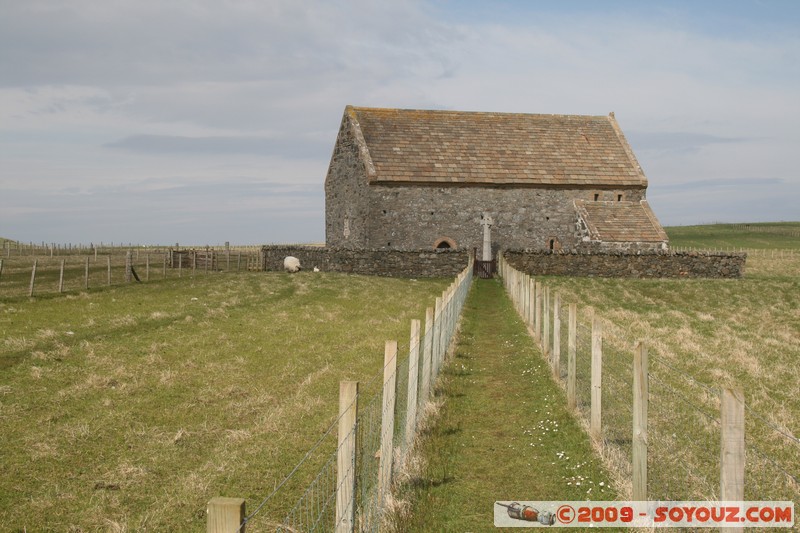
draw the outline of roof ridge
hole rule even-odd
[[[606,119],[606,115],[563,114],[553,113],[526,113],[498,111],[472,111],[445,109],[396,108],[386,108],[366,106],[361,106],[347,105],[346,110],[350,109],[356,112],[361,111],[394,112],[414,112],[431,113],[454,114],[487,115],[516,116],[566,117],[574,117],[600,119]]]

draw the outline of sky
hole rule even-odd
[[[639,1],[273,0],[0,0],[0,238],[51,243],[223,244],[324,242],[324,179],[345,105],[552,114],[615,115],[649,181],[647,198],[663,225],[800,220],[800,2],[757,0],[643,2]]]

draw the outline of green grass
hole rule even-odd
[[[627,498],[630,490],[630,377],[634,341],[645,340],[651,359],[649,495],[655,499],[712,499],[718,496],[720,443],[718,388],[737,385],[745,390],[747,447],[745,498],[755,500],[793,500],[800,506],[800,491],[783,471],[799,477],[800,447],[774,429],[800,436],[800,254],[750,254],[744,280],[644,280],[568,278],[539,278],[562,294],[564,304],[578,302],[580,321],[587,327],[591,310],[595,310],[605,324],[604,355],[604,456],[608,470],[589,461],[595,473],[586,479],[611,481],[613,488],[591,499]],[[507,329],[516,319],[511,308],[498,312],[499,295],[489,295],[489,285],[478,283],[468,305],[457,355],[445,372],[442,412],[437,426],[430,430],[423,445],[426,463],[411,493],[414,504],[409,531],[489,531],[491,503],[496,499],[583,499],[590,497],[563,483],[571,479],[559,460],[550,465],[536,446],[522,454],[530,423],[542,427],[542,415],[529,406],[537,404],[550,410],[548,420],[570,427],[575,420],[565,412],[562,389],[552,390],[546,368],[524,333]],[[724,229],[721,238],[714,228],[690,228],[686,235],[707,235],[706,239],[680,243],[684,246],[717,247],[798,248],[781,235]],[[579,329],[579,405],[585,410],[588,400],[588,329]],[[540,431],[544,451],[551,453],[560,445],[585,450],[585,437],[579,430],[569,439],[565,426],[557,440]],[[562,321],[562,351],[566,346],[566,319]]]
[[[746,278],[737,280],[651,280],[579,278],[541,278],[562,295],[564,304],[577,301],[583,317],[592,309],[605,320],[604,367],[617,369],[617,377],[627,382],[634,341],[643,340],[651,352],[651,439],[653,456],[650,476],[652,496],[673,499],[699,499],[716,497],[719,485],[719,423],[719,397],[713,390],[734,386],[743,388],[748,409],[747,420],[748,463],[746,472],[745,497],[752,500],[787,499],[800,503],[800,492],[780,468],[799,478],[800,445],[774,431],[775,426],[787,434],[800,435],[800,254],[779,258],[748,256]]]
[[[219,495],[244,497],[252,509],[291,469],[331,423],[337,410],[339,380],[367,380],[381,369],[386,339],[407,340],[410,319],[421,317],[449,280],[404,280],[341,275],[243,273],[189,277],[55,297],[0,301],[0,450],[3,474],[0,478],[0,523],[5,531],[204,531],[206,502]],[[311,461],[259,515],[250,530],[279,520],[306,486],[319,464]]]
[[[423,435],[421,449],[424,464],[405,495],[412,503],[411,517],[403,521],[402,531],[492,531],[495,500],[611,500],[616,496],[585,432],[567,411],[564,393],[551,379],[549,368],[529,336],[526,328],[513,309],[498,280],[478,281],[474,285],[466,306],[455,354],[443,371],[440,393],[443,404],[434,426]]]
[[[719,224],[696,226],[678,226],[665,228],[670,240],[670,246],[677,247],[712,248],[729,249],[733,248],[760,249],[800,249],[800,238],[796,236],[800,229],[800,222],[783,222],[781,223],[755,223],[745,225],[750,229],[746,229],[740,224]]]

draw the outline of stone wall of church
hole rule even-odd
[[[330,246],[349,249],[363,249],[368,247],[369,207],[368,190],[365,165],[360,155],[360,148],[350,120],[345,114],[340,128],[325,183],[326,225],[326,243]]]
[[[409,250],[430,249],[443,240],[454,243],[459,250],[477,248],[480,260],[483,236],[482,217],[486,213],[494,220],[491,232],[494,251],[511,248],[548,250],[552,246],[554,250],[579,248],[583,234],[577,226],[577,218],[573,203],[574,199],[617,201],[620,196],[627,201],[638,201],[644,197],[644,189],[619,189],[611,190],[585,189],[486,187],[455,185],[444,186],[400,185],[369,185],[369,210],[367,234],[368,248]]]

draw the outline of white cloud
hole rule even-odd
[[[757,20],[737,25],[737,32],[712,31],[697,22],[697,13],[707,14],[703,7],[661,6],[647,10],[594,9],[586,11],[559,3],[526,4],[500,3],[483,12],[507,10],[503,16],[475,17],[478,7],[458,2],[373,2],[188,0],[168,3],[152,0],[99,2],[3,1],[0,34],[0,184],[19,192],[0,218],[0,236],[49,241],[52,228],[80,228],[74,213],[56,208],[35,218],[15,217],[50,197],[48,191],[74,190],[103,203],[145,186],[144,209],[159,204],[156,192],[180,188],[207,214],[224,212],[237,202],[247,203],[249,221],[269,216],[285,198],[254,187],[246,197],[235,193],[237,183],[296,184],[319,193],[312,215],[315,227],[295,221],[314,241],[323,239],[321,196],[323,180],[343,108],[347,104],[376,106],[551,113],[605,114],[613,109],[651,181],[650,197],[664,222],[691,217],[690,204],[670,186],[702,180],[779,179],[789,189],[774,188],[778,204],[798,182],[794,152],[798,144],[800,40],[792,32],[762,30]],[[716,188],[691,210],[739,202],[731,190]],[[286,224],[254,224],[249,240],[280,240]],[[199,239],[212,226],[182,224],[180,240]],[[741,206],[740,216],[753,219],[769,215],[764,202]]]

